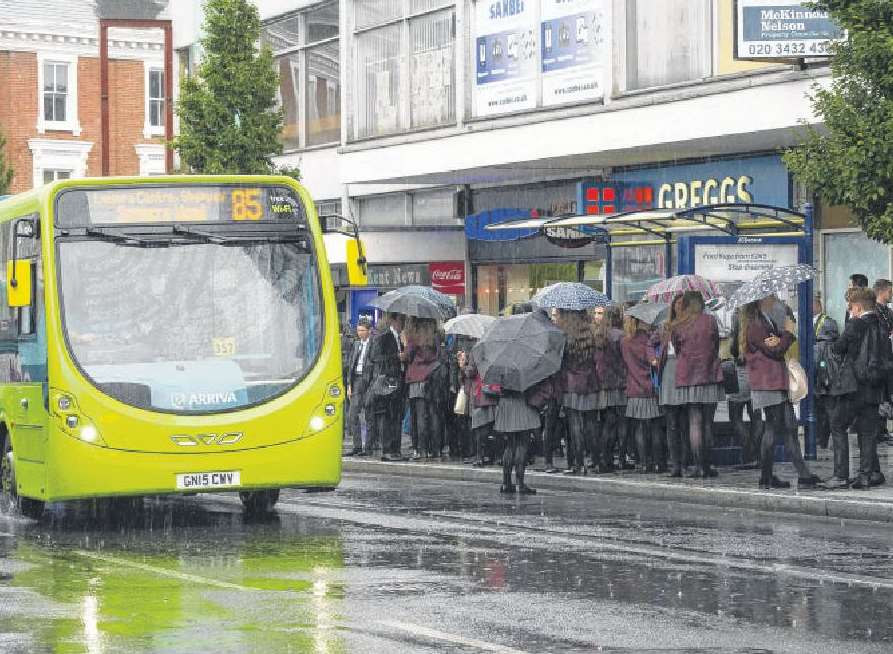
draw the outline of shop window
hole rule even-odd
[[[640,89],[705,78],[710,75],[712,51],[711,3],[707,0],[629,0],[626,4],[626,56],[625,85],[627,90]]]
[[[339,16],[337,2],[326,2],[300,13],[278,18],[265,23],[262,34],[262,41],[270,46],[275,55],[280,77],[280,103],[285,118],[281,140],[286,150],[339,142],[340,138],[341,111]]]
[[[868,238],[863,232],[855,230],[822,232],[823,300],[825,311],[842,326],[846,311],[845,295],[850,274],[859,273],[867,276],[871,285],[879,278],[889,279],[891,270],[891,248]]]
[[[386,135],[413,128],[450,124],[455,121],[455,3],[442,0],[415,0],[404,5],[403,1],[379,0],[354,3],[353,61],[355,90],[352,107],[352,139]]]
[[[578,265],[576,261],[567,263],[498,264],[477,266],[476,271],[477,282],[476,291],[479,313],[491,315],[499,315],[515,304],[528,301],[536,292],[549,285],[557,282],[578,280]]]

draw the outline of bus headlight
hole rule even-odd
[[[341,396],[342,392],[341,387],[337,384],[333,384],[329,386],[328,392],[329,396],[333,398],[337,398]]]
[[[336,412],[336,406],[332,404],[329,404],[325,405],[324,410],[325,414],[330,417],[335,416]]]
[[[72,398],[68,395],[60,394],[57,399],[57,404],[58,408],[62,411],[69,411],[73,404]]]
[[[325,426],[325,421],[322,417],[318,416],[313,416],[309,422],[309,426],[311,430],[317,432],[322,430]]]
[[[96,428],[92,424],[88,424],[81,428],[79,433],[79,437],[84,441],[90,443],[96,443],[99,439],[99,434]]]
[[[76,428],[79,423],[78,417],[75,415],[68,415],[65,420],[66,426],[72,429]]]

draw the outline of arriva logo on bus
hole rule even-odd
[[[699,206],[740,202],[747,204],[754,202],[751,190],[753,183],[753,178],[749,176],[741,176],[737,178],[728,176],[722,179],[695,179],[685,182],[681,181],[661,184],[657,194],[658,208],[677,209],[695,208]]]

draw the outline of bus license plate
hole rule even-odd
[[[218,472],[184,473],[176,475],[176,488],[179,490],[190,490],[206,488],[222,488],[240,486],[241,484],[239,471],[220,471]]]

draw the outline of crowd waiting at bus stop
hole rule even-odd
[[[795,316],[785,301],[816,273],[809,265],[770,269],[723,298],[717,285],[696,275],[679,275],[652,286],[639,303],[618,304],[584,284],[564,282],[551,285],[499,318],[467,312],[458,315],[449,299],[426,287],[407,287],[382,295],[373,303],[379,310],[377,325],[361,318],[344,348],[344,373],[349,401],[346,429],[348,455],[380,457],[383,461],[458,460],[472,466],[502,466],[501,493],[536,493],[525,481],[525,467],[541,456],[546,473],[575,475],[604,474],[625,470],[698,478],[715,477],[716,406],[727,401],[732,441],[740,448],[740,463],[758,466],[760,488],[787,488],[791,485],[774,474],[777,445],[782,443],[796,471],[798,487],[868,489],[886,482],[878,461],[877,444],[885,435],[893,390],[893,311],[887,306],[893,294],[891,282],[880,278],[871,287],[865,275],[852,274],[846,295],[847,313],[838,320],[823,312],[821,298],[815,296],[812,319],[815,337],[814,372],[809,379],[799,361]],[[800,438],[799,404],[813,387],[818,446],[833,449],[833,477],[821,480],[805,460]],[[850,469],[849,431],[857,433],[859,461]],[[410,449],[402,448],[404,433],[409,435]]]

